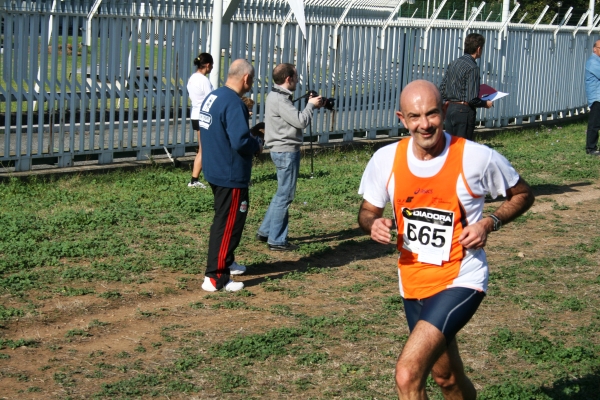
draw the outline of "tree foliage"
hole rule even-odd
[[[589,6],[589,0],[550,0],[521,0],[519,9],[511,22],[518,22],[523,18],[522,23],[535,23],[547,4],[549,8],[541,22],[543,24],[549,24],[558,13],[558,15],[552,24],[557,24],[561,22],[569,7],[573,7],[572,15],[566,25],[576,25],[581,17],[587,10]],[[595,13],[600,12],[600,1],[596,1],[595,9]],[[514,2],[511,0],[511,8],[514,8]],[[588,24],[584,20],[583,25]],[[526,13],[525,19],[523,16]]]
[[[587,10],[589,6],[589,0],[560,0],[561,7],[558,0],[518,0],[520,8],[510,22],[516,23],[522,20],[523,23],[535,23],[545,6],[549,4],[549,8],[540,24],[548,24],[554,19],[553,25],[561,22],[569,7],[573,7],[572,15],[566,25],[575,26],[581,17]],[[438,16],[438,19],[462,20],[469,17],[472,10],[478,8],[482,0],[448,0],[443,9]],[[428,18],[443,0],[415,0],[414,4],[405,3],[399,10],[399,16],[405,18]],[[488,0],[478,16],[477,21],[501,22],[503,0]],[[596,0],[595,14],[600,14],[600,0]],[[517,1],[510,0],[510,10],[514,9]],[[582,25],[586,25],[588,21],[584,21]]]

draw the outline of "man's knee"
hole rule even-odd
[[[418,375],[414,369],[409,368],[409,366],[404,366],[398,362],[396,369],[395,376],[396,385],[401,393],[406,393],[415,391],[419,389],[421,382],[422,377],[418,376]]]
[[[462,374],[457,375],[451,372],[445,373],[438,373],[432,372],[432,376],[435,382],[440,388],[444,394],[456,393],[460,393],[463,400],[475,400],[477,396],[477,393],[473,385],[466,375]]]
[[[435,382],[440,388],[444,389],[448,389],[457,386],[457,379],[455,375],[450,371],[442,371],[444,372],[436,371],[432,371],[432,377]]]

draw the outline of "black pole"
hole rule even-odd
[[[310,178],[312,179],[314,175],[313,166],[313,149],[312,144],[313,146],[312,127],[312,119],[311,122],[309,126],[310,146],[310,156],[311,176]]]
[[[311,121],[309,125],[310,148],[310,154],[311,176],[311,180],[314,176],[313,163],[313,146],[312,125],[313,120],[311,117]],[[306,39],[305,39],[306,58],[307,76],[307,80],[305,81],[309,82],[310,77],[311,79],[309,67],[308,50],[308,44]],[[308,97],[306,101],[308,102]]]
[[[313,158],[313,147],[312,122],[312,118],[311,121],[308,126],[309,130],[310,144],[310,155],[311,175],[311,179],[312,179],[314,175]],[[316,92],[309,90],[306,94],[296,99],[292,100],[292,103],[298,102],[298,110],[301,111],[302,109],[301,99],[306,99],[306,103],[308,103],[308,99],[309,99],[311,95],[314,96],[316,95]],[[305,108],[306,106],[308,104],[305,104]]]

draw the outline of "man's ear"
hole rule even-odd
[[[402,123],[405,128],[407,126],[405,122],[404,117],[401,111],[396,111],[396,115],[398,118]]]
[[[442,105],[442,110],[445,118],[445,116],[450,103],[449,101],[444,101]]]

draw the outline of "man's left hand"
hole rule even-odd
[[[260,122],[258,123],[250,129],[251,134],[256,137],[260,137],[264,142],[264,134],[265,124],[264,122]]]
[[[318,109],[322,107],[324,103],[322,96],[317,96],[315,97],[310,97],[308,100],[308,102],[313,104],[314,105],[316,109]]]
[[[483,248],[486,243],[488,234],[491,230],[491,219],[485,218],[472,225],[466,226],[458,239],[459,243],[465,248],[474,250]]]
[[[256,140],[257,140],[259,145],[259,149],[255,154],[256,158],[257,157],[261,154],[263,150],[264,142],[261,137],[257,137]]]

